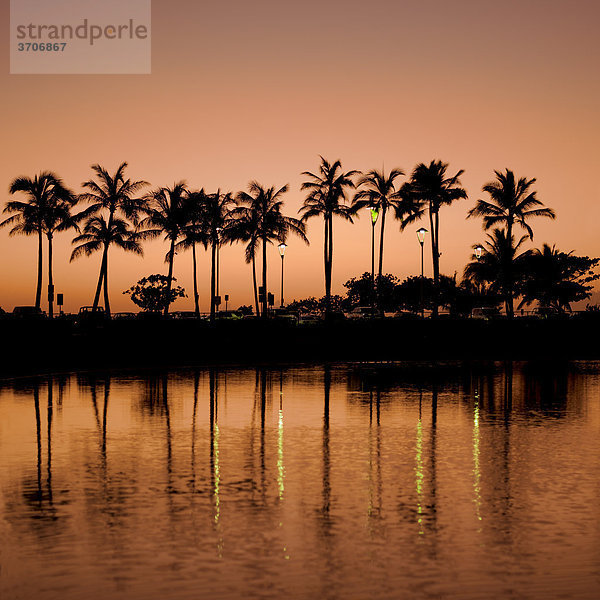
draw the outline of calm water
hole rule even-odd
[[[461,365],[343,365],[256,370],[248,369],[181,370],[165,372],[72,374],[0,382],[0,598],[8,599],[329,598],[599,598],[600,586],[600,363],[538,365],[500,363],[472,368]]]

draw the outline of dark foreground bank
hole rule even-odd
[[[369,320],[299,326],[280,322],[240,321],[224,321],[213,324],[191,320],[151,321],[113,321],[97,326],[83,326],[62,320],[31,322],[8,321],[2,323],[3,351],[0,373],[7,376],[43,370],[206,364],[250,364],[284,362],[438,359],[587,359],[600,358],[600,319],[594,318],[548,320],[523,319],[490,321],[469,319],[409,320]]]

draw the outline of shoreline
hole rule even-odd
[[[207,323],[190,320],[148,321],[110,321],[100,326],[86,327],[62,320],[32,322],[4,321],[0,326],[5,338],[5,354],[0,363],[0,378],[9,378],[47,372],[129,368],[156,368],[218,365],[236,367],[337,362],[382,362],[447,360],[474,361],[512,360],[516,361],[591,360],[600,359],[600,318],[587,316],[567,319],[530,320],[420,319],[379,319],[295,326],[275,321],[247,321]]]

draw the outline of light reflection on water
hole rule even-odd
[[[600,363],[545,366],[509,363],[478,366],[422,364],[418,365],[340,365],[275,369],[191,369],[160,372],[72,374],[10,381],[0,383],[0,596],[4,598],[304,598],[598,598],[600,587]]]

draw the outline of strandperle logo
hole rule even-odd
[[[61,41],[77,39],[82,40],[88,40],[91,46],[96,40],[105,39],[109,40],[118,39],[146,39],[148,35],[148,26],[136,24],[132,18],[125,24],[102,26],[88,23],[88,19],[83,19],[83,23],[78,26],[66,25],[46,25],[32,24],[16,26],[17,40],[38,41]]]
[[[50,0],[11,0],[11,36],[10,61],[12,74],[146,74],[151,72],[151,0]]]

